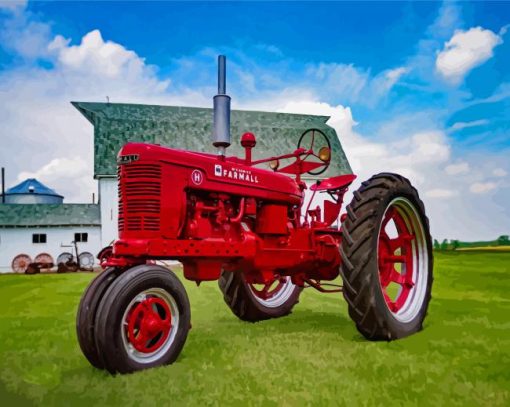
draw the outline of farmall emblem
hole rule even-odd
[[[202,184],[203,180],[203,173],[199,170],[193,170],[193,172],[191,174],[191,178],[192,182],[196,185],[198,185]]]
[[[129,154],[131,155],[126,155],[118,156],[117,159],[117,164],[120,165],[127,164],[138,160],[139,159],[139,155],[137,154]]]
[[[258,176],[253,174],[250,170],[243,169],[239,169],[234,167],[230,168],[223,168],[222,165],[216,164],[215,163],[214,176],[228,178],[233,180],[237,180],[244,181],[252,183],[259,183]]]

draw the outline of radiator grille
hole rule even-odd
[[[118,167],[118,189],[119,211],[118,227],[119,232],[126,231],[160,231],[161,189],[161,165],[153,164],[129,163]]]

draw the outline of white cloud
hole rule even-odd
[[[307,75],[313,79],[319,81],[324,88],[329,90],[332,95],[339,95],[357,101],[362,90],[367,84],[370,78],[369,72],[358,69],[352,64],[321,63],[308,68]]]
[[[443,77],[455,84],[460,82],[467,73],[475,67],[482,64],[493,56],[493,49],[498,45],[502,43],[502,38],[490,30],[479,27],[475,27],[465,31],[457,30],[450,40],[446,42],[442,51],[438,53],[436,60],[436,69]]]
[[[45,34],[38,37],[42,44],[39,54],[55,66],[51,69],[42,69],[28,62],[22,67],[0,72],[0,123],[0,137],[3,146],[0,150],[0,161],[6,165],[7,179],[12,185],[15,174],[33,174],[64,195],[67,201],[76,202],[84,201],[89,202],[91,194],[95,189],[95,183],[92,178],[93,152],[92,127],[69,102],[75,100],[104,101],[107,95],[112,102],[151,103],[158,104],[197,104],[204,100],[199,91],[184,89],[178,94],[168,92],[169,81],[159,79],[156,74],[156,68],[147,64],[137,54],[114,42],[104,41],[99,31],[95,30],[84,36],[77,46],[60,36],[52,37]],[[78,168],[83,170],[81,161],[77,157],[87,163],[87,172],[72,173],[69,160],[76,161]],[[53,173],[56,163],[62,166],[62,173]],[[13,26],[13,32],[4,32],[4,35],[14,35],[19,28]],[[75,174],[76,180],[67,179],[65,174]],[[18,53],[28,57],[28,53],[18,47]],[[40,32],[50,32],[49,26]],[[72,189],[73,181],[77,186]]]
[[[445,172],[449,175],[455,175],[468,173],[470,169],[469,164],[466,162],[462,162],[455,164],[451,164],[445,167]]]
[[[385,75],[389,81],[391,81],[392,84],[399,80],[401,76],[408,72],[409,70],[408,68],[404,67],[399,67],[385,72]]]
[[[476,182],[478,183],[474,183],[470,186],[470,190],[472,193],[479,194],[483,194],[489,192],[493,190],[497,187],[497,184],[493,182],[484,182],[486,183],[480,182]]]
[[[353,64],[321,63],[316,65],[310,65],[306,73],[312,83],[313,88],[319,82],[322,96],[326,95],[330,98],[343,100],[350,103],[355,102],[367,105],[372,106],[385,96],[404,74],[408,73],[408,68],[404,67],[399,67],[383,71],[378,74],[373,76],[369,70],[357,68]]]
[[[24,6],[20,5],[17,9],[12,9],[12,15],[8,18],[4,18],[0,27],[0,44],[7,50],[14,53],[19,57],[26,59],[35,59],[47,56],[47,52],[46,47],[51,35],[51,30],[49,25],[43,22],[31,18],[29,13],[23,11]]]
[[[282,57],[283,56],[283,52],[276,46],[271,44],[266,44],[260,43],[255,46],[255,48],[266,52],[270,54],[272,54],[278,57]]]
[[[410,71],[407,67],[399,67],[393,69],[387,70],[382,72],[373,79],[371,83],[371,88],[369,91],[373,97],[379,98],[387,94],[391,89],[400,79],[404,75]]]
[[[139,57],[136,53],[112,41],[104,41],[99,30],[93,30],[84,36],[79,45],[69,45],[71,41],[58,34],[48,46],[48,50],[55,54],[58,67],[63,71],[72,75],[84,75],[88,77],[102,77],[101,83],[105,83],[113,79],[121,80],[128,83],[143,80],[145,85],[150,85],[150,89],[157,94],[164,92],[169,85],[169,81],[161,81],[156,78],[154,67],[145,64],[144,59]]]
[[[504,169],[500,168],[497,168],[493,170],[493,175],[497,176],[498,177],[505,177],[508,173]]]
[[[21,10],[23,10],[26,6],[28,2],[28,0],[1,0],[0,3],[0,10],[7,10],[11,12],[15,12]]]
[[[479,119],[481,120],[477,120],[468,122],[457,122],[452,125],[449,130],[452,131],[462,130],[462,129],[480,126],[485,125],[489,123],[489,120],[485,119]]]
[[[453,190],[449,189],[444,189],[438,188],[436,189],[432,189],[425,192],[425,196],[432,198],[436,198],[441,199],[450,198],[458,195],[458,191]]]
[[[17,181],[20,182],[28,178],[35,178],[53,189],[58,193],[66,198],[74,198],[78,196],[87,201],[91,201],[91,195],[87,196],[86,192],[94,191],[94,184],[92,168],[89,162],[79,156],[75,155],[72,158],[66,157],[54,159],[34,172],[29,172],[23,171],[17,176]]]

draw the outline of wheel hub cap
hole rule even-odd
[[[134,305],[128,313],[127,322],[127,332],[128,340],[137,351],[144,353],[151,353],[157,350],[167,339],[172,326],[172,321],[170,307],[162,298],[152,298],[146,298]]]

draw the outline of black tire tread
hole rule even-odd
[[[95,341],[95,318],[98,307],[102,297],[114,279],[118,277],[120,273],[119,269],[109,268],[102,272],[91,281],[81,297],[76,317],[76,331],[78,342],[83,354],[92,365],[99,369],[103,369],[104,365],[97,349]]]
[[[425,214],[424,206],[418,195],[417,191],[405,177],[391,173],[380,173],[365,181],[358,190],[354,192],[352,201],[347,207],[347,216],[342,225],[342,241],[340,249],[342,261],[341,274],[344,284],[343,294],[348,306],[348,311],[358,330],[367,338],[373,340],[390,340],[405,336],[421,329],[423,321],[427,313],[428,305],[431,298],[431,286],[433,281],[432,266],[433,262],[429,230],[429,221]],[[388,318],[388,310],[382,310],[376,305],[375,296],[375,290],[379,289],[378,272],[374,272],[374,241],[378,232],[380,212],[389,196],[404,193],[412,200],[421,216],[427,240],[429,256],[429,286],[424,299],[424,312],[417,324],[410,330],[414,332],[400,331]]]

